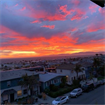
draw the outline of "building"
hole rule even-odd
[[[36,78],[38,82],[39,80],[39,74],[34,71],[33,73],[33,71],[21,70],[11,70],[7,71],[0,71],[0,76],[1,74],[0,78],[1,76],[0,83],[1,84],[0,91],[1,99],[1,103],[4,103],[5,101],[9,102],[13,102],[15,100],[20,98],[25,97],[28,95],[30,95],[30,90],[26,90],[28,89],[26,87],[22,87],[19,85],[19,81],[23,80],[22,79],[22,76],[26,74],[26,72],[28,76],[34,75]],[[38,94],[40,92],[39,87],[40,86],[35,86],[33,90],[34,90],[34,94]]]
[[[74,72],[75,65],[73,64],[63,64],[59,66],[56,68],[56,71],[57,73],[66,75],[67,79],[67,83],[71,85],[74,79],[75,81],[77,79],[77,75],[75,71]],[[82,71],[84,72],[79,72],[78,75],[80,79],[86,78],[85,77],[85,70]]]
[[[40,73],[39,76],[40,80],[38,81],[40,81],[41,91],[43,91],[47,88],[49,88],[50,84],[55,84],[53,85],[59,86],[59,85],[61,82],[61,78],[66,76],[64,74],[50,73]]]

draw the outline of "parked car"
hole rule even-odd
[[[68,102],[69,98],[68,96],[61,96],[57,97],[53,102],[52,100],[52,105],[58,105]]]
[[[98,83],[96,82],[94,83],[92,84],[94,84],[94,88],[97,88],[98,87]]]
[[[82,89],[81,88],[78,88],[74,89],[74,90],[70,92],[70,97],[76,97],[82,94]]]
[[[94,90],[94,84],[92,83],[88,84],[86,84],[81,87],[84,92],[88,92],[92,90]]]
[[[103,81],[103,84],[105,84],[105,79],[101,80]]]
[[[99,80],[100,85],[103,85],[104,83],[104,78],[103,80]]]

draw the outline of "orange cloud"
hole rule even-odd
[[[55,27],[55,25],[44,25],[40,27],[45,27],[50,29],[54,29]]]

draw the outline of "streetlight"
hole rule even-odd
[[[102,7],[105,7],[105,0],[90,0],[93,2]]]

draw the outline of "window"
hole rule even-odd
[[[20,96],[22,95],[22,91],[20,89],[18,92],[17,90],[17,95]]]
[[[62,70],[59,71],[62,72]]]
[[[57,83],[57,80],[54,80],[54,83]]]
[[[23,89],[23,94],[27,94],[27,89],[25,89],[24,91]]]
[[[7,86],[10,86],[11,85],[11,81],[8,81],[7,84]]]
[[[67,97],[63,97],[61,100],[65,99]]]

